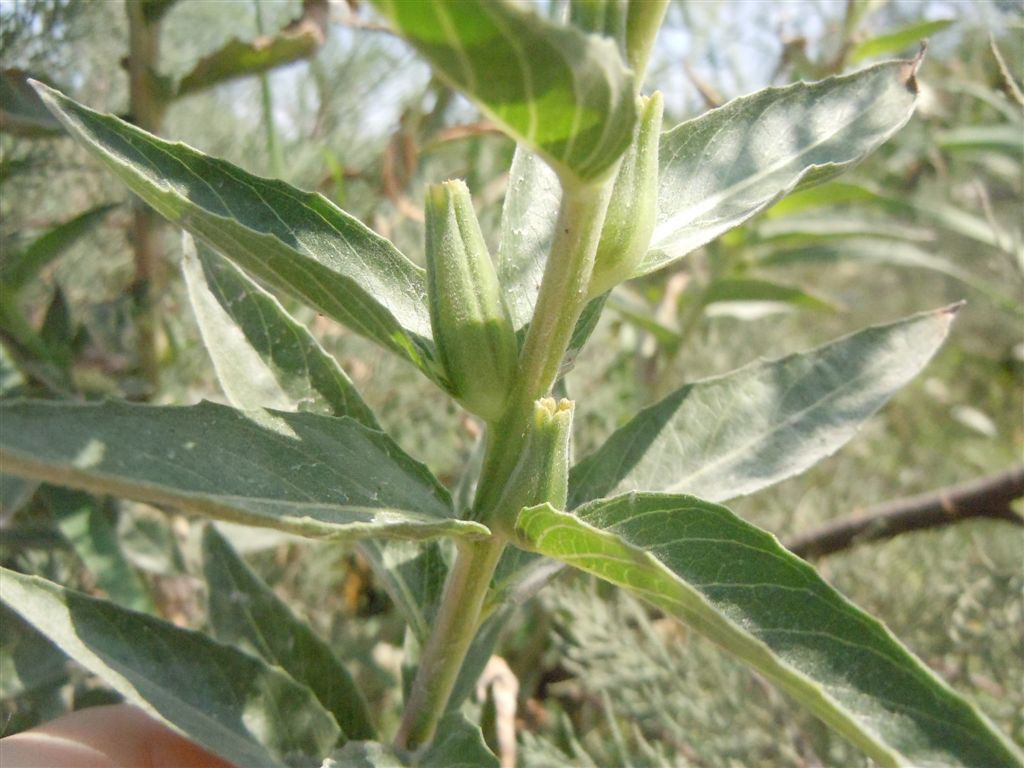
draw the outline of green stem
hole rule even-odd
[[[160,219],[142,201],[135,198],[133,202],[133,216],[131,241],[134,257],[135,275],[133,289],[140,368],[153,393],[158,388],[160,375],[158,344],[158,321],[157,298],[162,290],[160,269],[161,251],[159,233]],[[154,78],[159,59],[160,25],[158,21],[147,20],[143,3],[127,0],[126,7],[129,24],[129,51],[128,62],[129,88],[129,109],[137,126],[156,135],[161,132],[166,104],[158,92]]]
[[[522,449],[534,401],[546,394],[554,382],[577,321],[585,305],[596,250],[612,186],[611,182],[598,186],[567,188],[564,193],[556,232],[536,308],[520,358],[519,371],[505,415],[488,429],[488,449],[474,509],[486,511],[485,518],[495,511],[497,503]],[[445,710],[465,656],[479,626],[483,606],[505,542],[500,533],[485,541],[462,543],[441,599],[439,611],[427,642],[395,742],[398,750],[413,751],[429,743]]]
[[[596,186],[565,187],[555,234],[534,313],[520,357],[520,368],[504,416],[488,433],[489,441],[475,504],[476,517],[486,520],[493,514],[495,505],[520,453],[534,401],[546,395],[554,383],[577,322],[586,304],[595,255],[613,185],[612,180]]]
[[[277,178],[284,177],[284,164],[273,115],[274,111],[273,98],[269,75],[267,72],[261,72],[259,76],[265,138],[272,175]],[[265,27],[260,0],[253,0],[255,9],[257,31],[260,36],[265,35]]]
[[[443,714],[470,645],[477,631],[482,607],[496,566],[505,544],[496,538],[483,541],[462,543],[448,577],[431,634],[421,656],[418,671],[394,745],[401,751],[414,751],[430,742]]]

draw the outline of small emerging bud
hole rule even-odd
[[[523,450],[496,508],[494,519],[489,522],[497,527],[511,530],[519,513],[523,508],[548,503],[560,510],[565,508],[567,500],[570,442],[574,403],[566,398],[556,402],[553,398],[544,398],[535,402],[533,415]]]
[[[499,282],[475,214],[469,192],[462,180],[452,180],[429,187],[426,200],[426,230],[427,282],[431,322],[434,339],[454,396],[470,411],[493,422],[501,416],[516,371],[518,347],[510,316],[501,294]]]
[[[590,298],[598,296],[631,277],[635,268],[646,253],[655,224],[658,188],[658,154],[664,102],[659,91],[643,100],[637,132],[632,145],[624,157],[614,184],[612,195],[599,243],[589,289]]]

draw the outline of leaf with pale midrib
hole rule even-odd
[[[461,0],[456,6],[440,0],[399,1],[375,0],[375,4],[405,37],[431,64],[437,74],[469,97],[512,136],[538,152],[564,176],[587,182],[609,173],[631,140],[637,116],[633,79],[613,41],[550,22],[529,9],[504,0]]]
[[[232,264],[186,234],[183,238],[183,257],[182,268],[195,316],[222,387],[232,404],[245,410],[280,404],[327,415],[351,417],[371,429],[380,430],[379,423],[337,361],[327,353],[305,327],[291,317],[277,299],[260,287]],[[269,384],[252,369],[265,368],[274,382]]]
[[[433,345],[427,308],[424,272],[386,240],[318,194],[305,192],[278,181],[256,177],[225,161],[209,157],[185,145],[165,141],[114,117],[91,110],[39,83],[34,87],[68,131],[146,202],[171,221],[213,245],[248,272],[406,358],[438,382],[444,380],[433,360]]]
[[[68,590],[44,580],[0,568],[0,597],[72,658],[124,696],[207,749],[240,766],[248,768],[283,768],[287,766],[315,767],[336,742],[339,727],[308,690],[277,669],[202,634]]]
[[[916,315],[893,324],[869,328],[814,350],[772,362],[753,364],[730,374],[684,386],[658,403],[643,410],[611,436],[599,449],[579,462],[570,473],[570,508],[595,498],[633,490],[695,494],[715,502],[748,494],[800,473],[837,450],[856,434],[857,428],[924,367],[947,336],[957,306]]]
[[[883,766],[1020,768],[1020,752],[980,713],[910,654],[881,623],[864,613],[825,583],[810,565],[783,549],[774,537],[741,520],[725,508],[687,495],[630,494],[593,502],[568,515],[547,505],[523,510],[515,527],[526,546],[625,588],[701,632],[759,671]]]
[[[914,74],[917,62],[887,62],[848,75],[778,88],[769,88],[731,102],[663,133],[659,153],[660,166],[657,222],[649,251],[635,272],[640,275],[655,271],[744,222],[799,186],[819,183],[835,176],[875,150],[905,124],[913,112],[917,90]]]
[[[0,456],[5,471],[91,491],[113,494],[197,512],[225,520],[278,529],[308,537],[338,539],[371,536],[423,539],[447,535],[479,536],[488,533],[482,524],[454,519],[448,494],[423,465],[411,460],[386,434],[368,429],[349,418],[334,419],[313,414],[264,411],[245,412],[206,402],[190,407],[156,407],[115,402],[82,404],[47,401],[19,401],[0,406]]]
[[[283,669],[296,681],[308,687],[341,727],[344,736],[350,739],[372,739],[376,735],[362,695],[351,676],[324,641],[319,638],[306,623],[299,620],[288,607],[241,559],[214,526],[208,524],[203,535],[203,561],[208,593],[209,621],[213,633],[219,641],[253,652],[269,664]]]

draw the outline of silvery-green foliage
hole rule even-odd
[[[848,75],[754,93],[663,132],[654,153],[660,102],[641,100],[639,82],[663,5],[610,0],[575,10],[583,29],[556,23],[511,0],[412,3],[375,0],[380,12],[449,85],[461,91],[517,143],[496,266],[492,264],[465,185],[434,186],[428,201],[427,273],[386,238],[325,199],[157,137],[40,85],[37,92],[67,132],[143,200],[204,244],[185,247],[184,272],[197,320],[229,405],[170,406],[24,400],[1,405],[3,472],[327,541],[374,539],[362,549],[408,622],[406,667],[416,666],[393,745],[369,740],[377,731],[351,676],[327,643],[299,621],[211,528],[205,547],[212,633],[232,645],[14,571],[4,573],[3,599],[71,657],[167,724],[228,759],[245,766],[496,766],[479,726],[456,711],[493,648],[513,598],[528,593],[506,566],[543,555],[614,584],[714,641],[883,766],[1020,766],[1020,751],[972,705],[907,650],[883,624],[855,606],[770,535],[716,503],[775,484],[832,454],[902,385],[922,369],[949,332],[950,307],[856,333],[821,348],[683,387],[628,422],[569,475],[572,402],[546,397],[589,337],[614,283],[665,267],[763,210],[790,192],[827,180],[864,158],[908,121],[916,105],[918,60],[885,62]],[[266,288],[291,295],[393,353],[488,422],[474,502],[450,490],[384,431],[350,378]],[[645,650],[635,650],[620,702],[602,691],[600,712],[611,739],[592,756],[595,763],[657,764],[676,725],[667,715],[674,694],[642,681]],[[590,761],[585,732],[565,728],[571,760]],[[615,179],[644,196],[633,229]],[[653,631],[645,613],[629,601],[637,628]],[[683,677],[699,681],[701,671],[682,666]],[[621,727],[639,713],[638,731]],[[768,290],[749,282],[733,291]],[[646,648],[669,654],[648,636]],[[641,687],[645,701],[624,691]]]

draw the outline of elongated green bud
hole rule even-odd
[[[574,402],[566,399],[543,398],[535,402],[533,416],[523,450],[490,520],[484,521],[500,530],[511,531],[519,512],[525,507],[548,503],[559,509],[564,509],[567,499],[570,441]]]
[[[634,142],[624,157],[614,184],[613,190],[595,259],[594,269],[589,288],[589,297],[598,296],[632,276],[634,269],[646,253],[655,224],[658,180],[658,153],[664,102],[659,91],[651,96],[642,99],[641,115]]]
[[[516,369],[518,350],[511,319],[501,293],[498,279],[475,214],[468,189],[461,180],[452,180],[429,187],[426,200],[426,246],[430,315],[434,339],[454,396],[470,411],[489,421],[497,420],[501,416]]]

